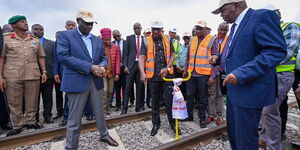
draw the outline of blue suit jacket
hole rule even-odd
[[[282,31],[280,28],[280,21],[278,16],[273,11],[265,10],[257,10],[249,9],[238,28],[230,46],[226,61],[226,74],[233,73],[237,79],[239,83],[238,85],[228,84],[227,87],[227,91],[229,103],[235,106],[246,108],[260,108],[275,103],[275,99],[277,94],[277,80],[275,67],[285,58],[286,52],[286,46]]]
[[[103,81],[102,77],[96,77],[90,72],[92,65],[103,65],[105,68],[107,64],[107,60],[106,58],[102,41],[97,37],[93,35],[91,37],[93,58],[91,58],[87,49],[77,29],[72,30],[64,31],[58,36],[57,43],[57,50],[58,60],[64,67],[62,77],[61,90],[67,92],[83,92],[89,89],[90,84],[94,83],[97,89],[103,89]]]

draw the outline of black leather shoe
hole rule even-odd
[[[101,141],[106,142],[108,145],[116,147],[119,145],[117,141],[116,141],[111,137],[110,136],[106,139],[101,139]]]
[[[116,107],[115,111],[120,111],[121,109],[121,107]]]
[[[2,125],[1,128],[4,130],[11,130],[12,128],[11,123],[9,122],[7,123]]]
[[[130,102],[128,106],[129,107],[131,107],[135,104],[132,102]]]
[[[27,129],[39,129],[43,128],[43,126],[38,124],[39,123],[37,123],[30,125],[26,125]]]
[[[180,129],[178,127],[178,135],[182,135],[182,133]],[[172,131],[173,130],[174,134],[176,134],[176,130],[173,126],[173,128],[171,126]]]
[[[135,112],[140,112],[142,110],[140,109],[136,109]]]
[[[187,118],[182,120],[178,120],[184,122],[189,121],[193,121],[194,120],[193,117],[189,117]]]
[[[67,120],[65,119],[63,119],[61,123],[60,122],[59,126],[66,126],[67,124]]]
[[[22,132],[22,128],[18,129],[11,130],[9,131],[6,136],[9,136],[18,134]]]
[[[86,120],[90,121],[94,120],[94,117],[91,115],[87,116],[86,115]]]
[[[200,120],[200,127],[202,128],[206,128],[207,126],[205,120]]]
[[[48,123],[53,123],[54,122],[50,116],[49,118],[45,118],[44,121],[45,123],[50,124]]]
[[[145,109],[145,107],[143,106],[141,106],[140,110],[144,111]]]
[[[122,108],[121,113],[120,115],[124,115],[127,114],[127,108]]]
[[[152,131],[151,129],[151,134],[149,135],[154,136],[157,134],[159,127],[160,126],[153,126]]]
[[[62,117],[64,115],[62,114],[58,114],[52,119],[55,120],[56,120]]]
[[[146,104],[148,108],[152,108],[150,102],[146,103]]]

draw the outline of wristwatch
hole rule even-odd
[[[45,70],[41,71],[44,73],[47,73],[47,71]]]
[[[166,67],[168,71],[170,71],[170,67]]]

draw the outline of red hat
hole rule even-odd
[[[111,35],[112,32],[110,28],[102,28],[100,31],[102,39],[103,38],[112,38],[112,33]]]

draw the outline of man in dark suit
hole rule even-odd
[[[81,119],[83,114],[86,103],[89,101],[96,118],[96,125],[101,137],[101,140],[112,146],[118,146],[118,143],[110,137],[104,116],[103,103],[103,81],[102,76],[105,71],[105,67],[107,66],[107,59],[104,52],[103,44],[98,37],[95,36],[90,33],[93,27],[93,23],[96,22],[91,11],[81,10],[77,15],[78,28],[61,32],[61,33],[57,40],[57,49],[58,59],[64,66],[64,68],[62,77],[61,90],[67,93],[69,101],[69,113],[66,136],[66,144],[65,149],[78,149],[78,141],[80,134]]]
[[[136,84],[136,106],[135,111],[138,112],[145,109],[144,107],[145,101],[144,103],[145,92],[145,88],[143,84],[140,80],[140,74],[138,66],[138,62],[140,54],[141,43],[142,43],[144,37],[142,35],[141,37],[141,32],[142,28],[140,23],[135,23],[133,26],[134,32],[135,34],[126,37],[126,43],[123,56],[123,60],[124,70],[127,75],[126,79],[126,83],[125,94],[121,115],[123,114],[127,114],[128,104],[129,97],[131,92],[134,81]]]
[[[227,128],[229,141],[232,149],[235,150],[258,150],[258,126],[261,116],[263,107],[270,105],[275,103],[277,93],[276,76],[276,71],[275,67],[285,58],[286,52],[286,46],[280,26],[279,18],[273,11],[265,10],[255,10],[248,8],[245,0],[220,0],[219,8],[211,13],[217,14],[221,13],[221,17],[228,23],[232,23],[230,34],[225,48],[222,55],[215,55],[210,58],[210,63],[215,65],[217,60],[220,61],[220,68],[224,67],[226,74],[223,84],[227,86]]]
[[[52,116],[53,97],[52,95],[54,82],[53,75],[53,54],[55,47],[55,42],[44,38],[44,28],[42,25],[38,24],[34,24],[33,26],[32,24],[32,31],[33,35],[37,37],[40,41],[43,46],[46,56],[46,64],[47,76],[48,78],[46,82],[40,85],[41,86],[40,89],[42,95],[43,103],[43,108],[44,108],[43,112],[44,122],[47,123],[53,123]],[[64,113],[62,111],[62,98],[61,101],[61,107],[57,110],[60,114]],[[37,116],[39,116],[39,113],[37,113]],[[39,111],[39,106],[38,109]]]

